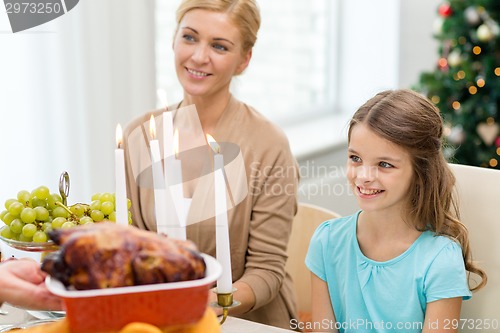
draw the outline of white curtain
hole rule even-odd
[[[68,13],[51,22],[26,31],[13,34],[10,30],[8,18],[4,11],[0,11],[0,203],[16,195],[20,189],[31,190],[40,185],[47,185],[53,192],[57,192],[59,176],[63,170],[69,172],[71,180],[69,203],[90,202],[90,196],[96,192],[114,192],[114,165],[115,131],[117,123],[124,125],[134,117],[155,107],[154,22],[154,0],[84,0]]]

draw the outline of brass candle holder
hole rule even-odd
[[[221,326],[225,321],[228,315],[229,308],[233,308],[242,304],[238,301],[234,300],[233,295],[237,290],[236,288],[233,288],[231,292],[227,293],[219,293],[215,287],[212,291],[217,294],[217,302],[210,303],[212,304],[210,305],[216,308],[222,308],[222,318],[220,322]]]

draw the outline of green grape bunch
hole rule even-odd
[[[70,228],[91,223],[96,223],[104,221],[116,222],[115,199],[114,193],[96,193],[92,195],[90,204],[79,203],[69,206],[64,206],[61,194],[51,193],[48,187],[44,186],[39,186],[30,192],[25,190],[18,191],[16,198],[7,199],[4,205],[6,209],[0,212],[0,219],[5,223],[6,227],[2,227],[1,236],[6,239],[10,239],[25,242],[33,242],[42,243],[48,241],[48,231],[60,228]],[[132,202],[127,198],[128,214],[128,223],[132,224],[130,208]]]

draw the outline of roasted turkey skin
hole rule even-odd
[[[49,232],[49,237],[61,248],[56,252],[52,253],[45,258],[42,263],[42,270],[60,281],[67,287],[73,287],[78,290],[98,289],[170,282],[175,282],[199,279],[205,277],[206,265],[195,244],[188,240],[186,241],[174,239],[148,231],[142,230],[132,226],[124,226],[109,222],[102,222],[66,229],[56,229]]]

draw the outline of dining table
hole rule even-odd
[[[18,326],[35,321],[50,321],[62,319],[65,315],[61,312],[39,311],[33,311],[20,308],[4,303],[0,309],[0,332],[1,332],[8,327]],[[221,333],[280,333],[293,332],[295,331],[275,327],[254,322],[230,316],[229,315],[221,327]]]

